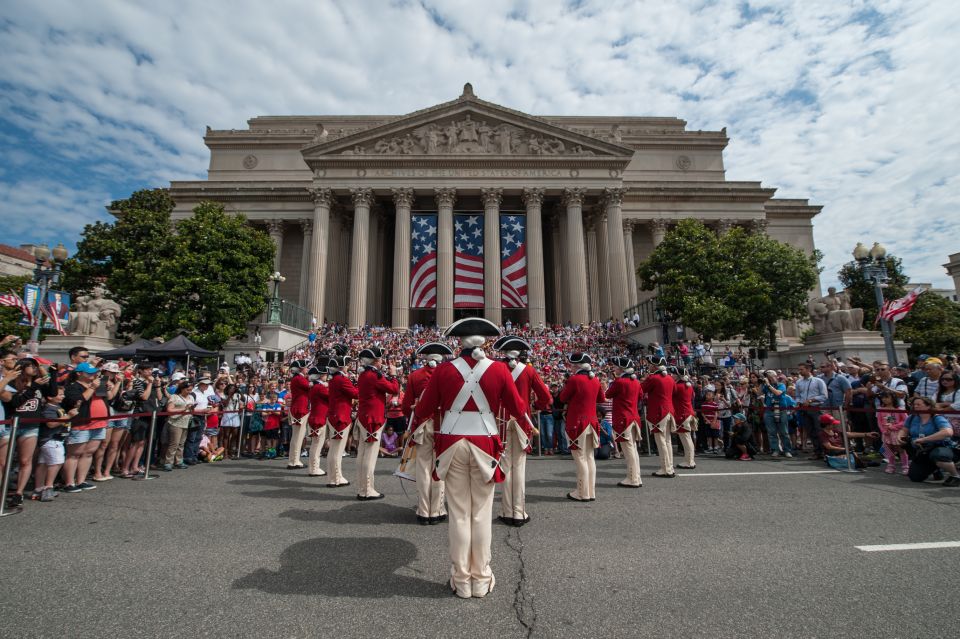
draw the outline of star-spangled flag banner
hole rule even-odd
[[[484,308],[484,225],[482,216],[475,214],[459,214],[454,216],[454,308]]]
[[[0,294],[0,306],[16,307],[20,310],[28,324],[33,326],[33,314],[20,296],[15,293],[11,292],[8,294]]]
[[[891,322],[896,322],[904,318],[911,310],[918,296],[926,290],[922,286],[918,286],[903,297],[898,299],[885,302],[879,316],[883,319],[887,320]]]
[[[500,215],[500,232],[502,308],[524,308],[528,307],[527,286],[526,230],[526,217],[521,215]]]
[[[420,308],[429,309],[436,308],[437,302],[437,215],[433,214],[413,215],[411,219],[411,243],[410,302],[411,308]]]
[[[42,314],[46,316],[51,322],[57,332],[61,335],[67,335],[67,331],[63,328],[61,320],[50,304],[49,300],[45,300],[41,305]]]

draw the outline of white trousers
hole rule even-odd
[[[577,448],[570,451],[576,466],[577,488],[573,494],[573,498],[585,500],[595,498],[596,467],[594,453],[596,446],[596,439],[592,436],[587,436],[588,432],[593,430],[589,427],[576,442]]]
[[[347,443],[347,431],[345,431],[343,437],[339,439],[335,438],[331,435],[327,458],[327,473],[329,477],[328,482],[332,484],[344,484],[348,482],[342,473],[342,455]]]
[[[683,431],[678,433],[681,442],[683,447],[685,460],[685,465],[690,466],[695,466],[695,449],[693,440],[690,432]]]
[[[327,425],[319,426],[317,435],[311,435],[311,441],[309,457],[309,474],[322,476],[327,474],[321,468],[320,462],[322,449],[325,444]]]
[[[300,457],[303,441],[306,434],[309,415],[308,414],[298,419],[291,417],[292,424],[289,454],[289,464],[303,467]]]
[[[374,487],[374,474],[377,460],[379,455],[380,441],[383,425],[370,435],[375,437],[375,441],[367,442],[366,429],[358,428],[359,437],[357,457],[357,476],[358,496],[378,496],[379,494]]]
[[[509,427],[505,449],[502,459],[502,468],[506,475],[506,479],[501,485],[501,515],[507,518],[524,520],[528,517],[525,508],[525,471],[527,456],[522,447],[515,427]]]
[[[438,517],[446,514],[446,508],[444,504],[444,481],[434,481],[432,477],[435,462],[434,439],[433,429],[426,429],[423,434],[423,443],[416,445],[415,467],[414,471],[415,475],[418,498],[417,515],[424,517]]]
[[[472,445],[464,440],[454,443],[449,469],[445,477],[445,489],[449,518],[448,522],[449,550],[451,565],[451,583],[460,597],[483,596],[492,590],[495,582],[491,566],[492,508],[495,483],[486,481],[476,459],[469,449]]]
[[[660,463],[660,473],[669,475],[674,474],[672,441],[670,434],[662,431],[653,432],[656,441]]]
[[[627,474],[626,478],[622,483],[631,486],[638,486],[642,485],[637,444],[634,438],[635,435],[632,428],[625,433],[625,439],[619,442],[627,467]]]

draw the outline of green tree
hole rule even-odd
[[[15,335],[26,341],[29,337],[30,327],[18,325],[23,313],[15,307],[0,306],[0,339],[8,335]],[[5,275],[0,277],[0,295],[12,292],[23,297],[25,284],[31,283],[33,279],[29,276],[19,276]]]
[[[670,232],[647,260],[637,270],[644,290],[657,290],[660,305],[671,317],[711,339],[729,339],[739,335],[761,348],[775,343],[777,322],[782,319],[801,319],[805,317],[809,292],[817,284],[819,253],[811,255],[761,234],[754,234],[740,228],[733,229],[719,237],[698,220],[683,220]]]
[[[895,323],[895,338],[912,344],[907,353],[914,358],[923,353],[932,355],[960,353],[960,305],[933,292],[927,291],[918,296],[909,314],[902,320]]]
[[[878,309],[876,301],[873,281],[867,278],[860,263],[853,262],[843,265],[838,274],[838,279],[851,296],[851,307],[864,309],[864,325],[868,330],[874,326]],[[888,254],[885,261],[888,278],[884,291],[885,299],[896,299],[905,296],[909,279],[902,269],[902,262],[899,258]]]

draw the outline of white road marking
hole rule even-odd
[[[855,546],[855,548],[861,551],[868,552],[895,551],[900,550],[921,550],[930,549],[953,548],[960,547],[960,541],[950,541],[946,542],[930,542],[916,543],[894,544],[877,545]]]
[[[783,471],[738,472],[699,473],[677,473],[682,477],[701,477],[724,476],[742,476],[765,475],[782,475],[805,474],[814,474],[837,473],[842,471],[830,469],[828,470]]]

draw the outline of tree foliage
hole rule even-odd
[[[120,333],[169,338],[184,330],[193,341],[206,348],[218,349],[230,338],[245,333],[247,324],[264,309],[267,292],[267,280],[273,264],[274,245],[266,234],[248,225],[242,215],[227,215],[220,204],[202,201],[194,210],[194,215],[173,225],[170,218],[174,203],[165,189],[140,190],[127,199],[114,202],[109,207],[116,217],[116,222],[86,225],[76,254],[65,266],[66,278],[65,289],[80,293],[89,292],[97,282],[103,282],[111,294],[124,309],[119,328]]]
[[[30,327],[18,325],[22,317],[21,311],[14,307],[0,306],[0,338],[13,334],[19,336],[25,341],[29,338]],[[24,276],[2,275],[0,279],[0,294],[5,294],[12,291],[23,298],[25,285],[32,282],[32,277]]]
[[[864,327],[870,330],[874,326],[878,309],[875,296],[874,284],[864,273],[862,265],[853,262],[844,265],[839,271],[838,276],[839,281],[850,294],[852,307],[864,309]],[[888,254],[885,261],[888,278],[888,282],[883,290],[885,299],[894,299],[905,296],[909,279],[902,269],[902,262],[899,258]]]
[[[697,220],[683,220],[667,234],[664,240],[638,269],[643,288],[658,291],[659,304],[671,317],[711,339],[729,339],[739,335],[760,347],[769,347],[775,340],[777,322],[782,319],[806,318],[806,303],[810,292],[817,284],[819,253],[812,255],[763,235],[735,228],[719,237]]]

